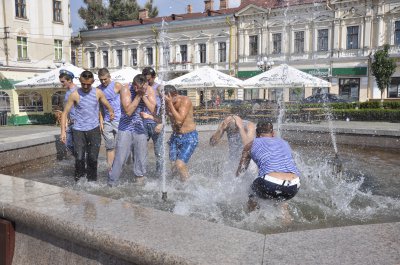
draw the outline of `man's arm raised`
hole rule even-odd
[[[192,103],[188,97],[182,97],[182,103],[181,101],[178,111],[175,107],[172,101],[172,99],[167,101],[169,111],[173,117],[174,120],[177,126],[180,127],[182,126],[189,112],[192,108]],[[165,98],[170,97],[170,95],[169,95]]]
[[[70,111],[75,102],[79,102],[79,95],[77,91],[72,92],[68,98],[68,99],[61,116],[61,140],[65,145],[66,141],[66,134],[67,118],[68,114]]]
[[[150,111],[152,113],[154,113],[156,109],[156,98],[155,93],[152,87],[148,85],[146,85],[146,92],[144,96],[142,98],[146,106]]]
[[[241,158],[236,172],[236,176],[238,176],[247,169],[251,160],[251,150],[253,142],[252,140],[251,142],[245,145],[243,149]]]
[[[133,101],[131,101],[131,93],[128,85],[124,85],[121,90],[120,92],[120,96],[121,102],[123,109],[127,115],[131,116],[134,112],[139,104],[141,97],[139,94],[136,95]]]

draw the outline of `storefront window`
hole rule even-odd
[[[355,101],[358,101],[359,99],[360,83],[360,79],[358,78],[340,78],[339,81],[339,95],[344,99]]]
[[[4,91],[0,91],[0,111],[10,111],[10,99],[9,95],[5,92]]]
[[[393,77],[392,76],[391,81],[388,91],[388,98],[400,98],[400,77]]]
[[[52,110],[63,110],[63,103],[65,94],[66,93],[62,91],[58,91],[52,95]]]
[[[18,96],[19,108],[20,111],[31,112],[36,112],[43,111],[43,104],[42,97],[39,93],[35,92],[27,93],[28,94],[23,93]]]

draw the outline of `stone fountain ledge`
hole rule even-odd
[[[16,234],[16,244],[13,264],[180,264],[339,264],[400,264],[400,222],[358,226],[354,226],[265,235],[234,228],[144,207],[133,204],[28,180],[4,175],[0,175],[0,217],[15,222]]]

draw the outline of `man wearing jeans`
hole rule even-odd
[[[128,157],[131,152],[133,153],[133,174],[137,183],[142,184],[144,183],[146,173],[147,153],[147,131],[143,119],[140,115],[141,112],[154,112],[156,105],[154,91],[148,84],[144,75],[140,74],[133,79],[132,85],[123,87],[121,91],[121,104],[122,106],[121,117],[118,129],[116,147],[115,157],[108,179],[108,185],[113,186],[117,185],[121,174],[123,166]]]
[[[296,165],[292,155],[292,151],[288,143],[284,140],[274,135],[273,124],[267,121],[259,121],[256,127],[256,138],[251,142],[245,145],[243,150],[242,155],[236,174],[238,176],[247,169],[251,159],[255,162],[259,170],[258,175],[253,182],[251,186],[251,193],[249,197],[248,206],[251,211],[257,206],[256,196],[265,199],[272,199],[280,201],[288,200],[294,197],[297,193],[300,187],[300,173]]]
[[[87,71],[83,71],[80,76],[81,89],[79,88],[70,95],[62,115],[61,128],[61,140],[64,144],[66,141],[66,124],[67,116],[74,104],[75,110],[75,121],[73,125],[73,132],[75,159],[75,180],[77,181],[86,175],[88,181],[97,181],[97,171],[98,157],[101,141],[101,137],[99,125],[99,101],[108,109],[110,115],[110,119],[114,120],[114,112],[111,106],[107,100],[104,94],[100,89],[92,87],[94,80],[93,72]]]
[[[98,72],[98,76],[101,83],[98,87],[102,91],[112,107],[115,115],[114,120],[111,120],[108,110],[103,105],[100,113],[100,127],[105,143],[107,162],[108,169],[110,170],[114,159],[115,153],[115,149],[116,135],[118,131],[119,122],[121,114],[120,91],[122,86],[120,83],[112,81],[109,71],[105,68],[101,68]]]
[[[148,140],[152,139],[154,147],[154,152],[156,160],[156,174],[161,177],[163,163],[162,152],[162,134],[163,130],[161,130],[162,124],[156,122],[152,117],[156,117],[160,115],[161,109],[161,100],[160,93],[161,85],[155,82],[156,74],[153,68],[149,67],[145,67],[141,73],[147,78],[148,85],[152,87],[154,91],[156,100],[156,104],[155,113],[150,113],[142,112],[141,116],[144,120],[148,136]]]
[[[63,106],[65,107],[66,104],[71,93],[75,91],[78,87],[73,83],[74,75],[73,73],[67,70],[63,69],[62,69],[58,72],[60,73],[59,78],[59,80],[64,88],[66,89],[66,93],[64,99]],[[68,117],[66,127],[66,146],[67,150],[74,154],[73,143],[72,126],[74,122],[74,118],[75,112],[74,107],[72,107],[68,115]]]

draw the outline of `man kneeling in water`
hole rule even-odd
[[[274,199],[280,201],[288,200],[294,197],[300,188],[299,172],[292,156],[292,151],[288,143],[284,140],[274,136],[273,127],[272,123],[264,121],[257,123],[256,132],[256,138],[245,146],[243,150],[242,155],[236,174],[238,176],[247,169],[251,159],[255,162],[258,168],[258,176],[253,182],[251,186],[252,193],[249,196],[248,206],[252,211],[257,205],[253,192],[259,197],[265,199]]]

